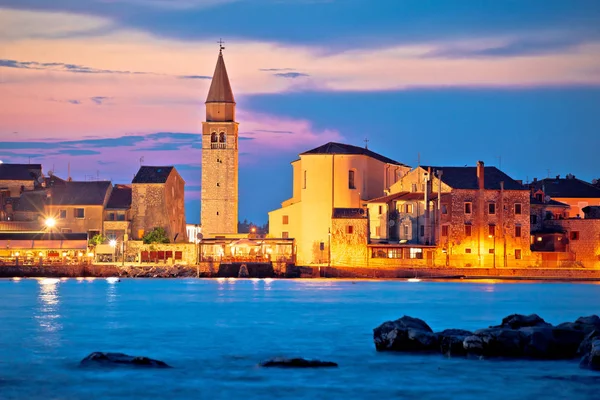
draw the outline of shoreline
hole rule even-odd
[[[110,277],[129,278],[145,278],[180,279],[184,278],[207,279],[232,278],[266,278],[309,280],[370,281],[459,281],[480,282],[484,281],[523,282],[600,282],[600,270],[593,269],[539,269],[535,268],[521,269],[502,269],[442,268],[404,267],[400,268],[370,269],[355,267],[292,267],[284,271],[274,271],[270,274],[262,274],[254,276],[240,277],[228,270],[206,271],[197,266],[161,265],[129,265],[125,266],[86,264],[81,265],[23,266],[5,265],[0,267],[0,279],[25,278],[106,278]]]

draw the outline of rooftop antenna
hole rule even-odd
[[[547,169],[547,177],[550,178],[550,174],[551,170],[549,169]]]
[[[68,179],[66,179],[70,182],[72,179],[71,180],[70,169],[70,160],[68,163]]]
[[[225,42],[220,38],[217,42],[219,45],[220,53],[222,53],[222,49],[223,50],[226,48],[223,45]]]
[[[365,137],[364,141],[365,143],[365,149],[368,149],[368,144],[369,140],[368,137]]]
[[[498,169],[501,170],[502,168],[501,159],[501,155],[499,155],[498,157],[497,155],[498,161]]]
[[[139,160],[140,166],[141,169],[142,164],[144,161],[144,156],[143,156],[142,157],[141,156]]]

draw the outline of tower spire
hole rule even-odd
[[[235,103],[233,94],[229,80],[223,57],[222,52],[224,48],[221,44],[225,43],[221,40],[218,42],[220,47],[219,54],[215,70],[212,79],[211,84],[207,98],[206,103]]]

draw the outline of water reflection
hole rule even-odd
[[[60,285],[57,283],[51,283],[40,281],[38,300],[38,309],[36,313],[35,318],[39,326],[39,334],[37,338],[40,343],[46,347],[53,348],[60,342],[60,332],[63,327],[60,321],[60,299],[58,289]]]

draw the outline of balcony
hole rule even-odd
[[[225,149],[227,148],[227,144],[225,143],[212,142],[211,145],[211,149]]]

